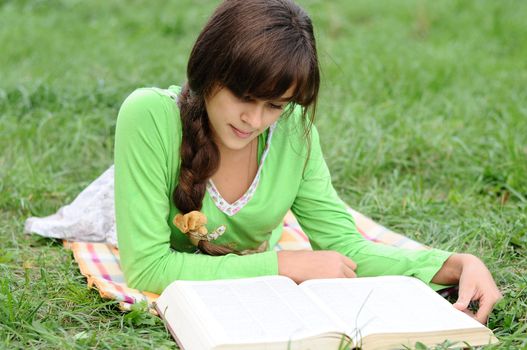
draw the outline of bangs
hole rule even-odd
[[[228,88],[236,95],[241,97],[245,95],[264,100],[278,100],[293,86],[293,93],[287,102],[293,102],[302,106],[306,107],[315,102],[318,92],[319,80],[318,63],[311,50],[306,50],[306,43],[301,40],[295,41],[286,36],[283,40],[257,40],[251,45],[245,45],[244,52],[233,52],[231,63],[223,72],[220,83]]]

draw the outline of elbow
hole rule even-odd
[[[161,277],[159,273],[155,273],[156,267],[154,263],[146,263],[138,259],[125,259],[121,264],[124,277],[127,286],[130,288],[136,289],[141,292],[149,292],[157,294],[161,293],[163,288],[160,284]]]
[[[136,264],[132,262],[126,262],[122,261],[121,264],[125,282],[128,287],[140,290],[145,290],[143,289],[150,287],[145,284],[144,278],[140,277],[144,275],[145,271],[144,267],[142,268],[140,264]]]

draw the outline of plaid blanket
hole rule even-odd
[[[72,250],[74,258],[78,264],[81,272],[87,279],[89,288],[97,288],[102,298],[118,300],[121,310],[130,310],[133,303],[146,301],[151,312],[155,313],[152,306],[158,295],[151,293],[131,288],[127,286],[120,266],[118,249],[111,245],[106,243],[76,242],[64,241],[65,247]],[[375,242],[411,249],[427,249],[423,245],[399,234],[395,233],[376,223],[372,220],[350,208],[350,212],[354,217],[358,230],[365,238]],[[292,250],[311,249],[308,239],[293,214],[289,212],[284,219],[284,226],[281,238],[274,249],[279,250]]]

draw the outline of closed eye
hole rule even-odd
[[[284,107],[284,105],[277,104],[273,103],[268,103],[269,107],[273,109],[275,109],[282,110]]]
[[[238,99],[242,102],[247,103],[251,103],[256,101],[258,100],[249,95],[243,95]],[[285,104],[280,104],[271,102],[267,102],[268,107],[272,109],[281,110],[284,108]]]

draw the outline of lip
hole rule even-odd
[[[229,125],[233,131],[235,135],[239,137],[244,139],[249,137],[254,133],[252,132],[245,132],[240,130],[233,126],[234,125],[229,124]]]

